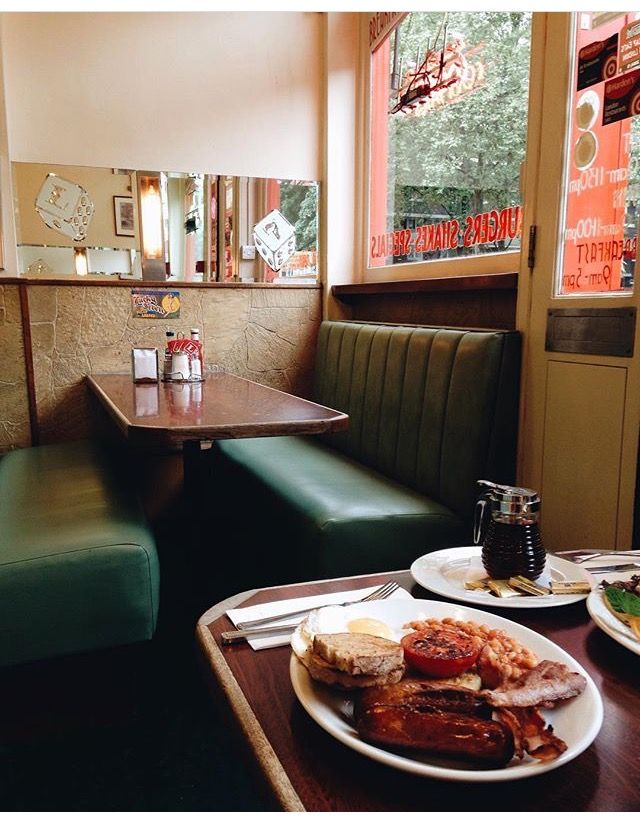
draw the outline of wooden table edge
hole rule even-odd
[[[100,400],[124,435],[128,436],[130,425],[128,420],[111,400],[107,394],[100,386],[94,378],[90,375],[86,375],[85,378],[87,385]]]
[[[90,389],[101,402],[118,427],[132,445],[178,446],[190,441],[209,441],[219,439],[255,438],[255,423],[235,424],[231,423],[219,427],[215,435],[210,434],[207,427],[189,425],[169,427],[159,425],[143,424],[139,425],[134,423],[122,412],[92,375],[86,375],[85,380]],[[333,413],[332,417],[317,419],[312,422],[304,419],[289,420],[279,425],[272,425],[271,435],[279,436],[298,435],[318,435],[343,431],[348,428],[349,416],[343,412],[285,392],[284,394]],[[129,373],[95,373],[95,377],[108,376],[127,376]],[[252,382],[267,390],[278,393],[283,391],[258,382]],[[251,381],[233,373],[224,373],[224,375],[242,381]],[[166,382],[153,382],[160,386]],[[131,384],[136,385],[132,379]]]
[[[239,684],[227,664],[223,654],[207,626],[220,616],[228,609],[236,607],[259,590],[251,590],[227,599],[208,610],[199,620],[196,629],[196,635],[201,650],[204,654],[226,700],[231,709],[268,786],[282,810],[289,812],[307,812],[245,696]]]
[[[236,608],[260,591],[285,587],[292,588],[307,586],[311,582],[318,584],[329,584],[341,580],[374,577],[381,573],[377,572],[371,574],[355,575],[316,581],[305,581],[244,591],[217,603],[202,614],[196,625],[196,635],[199,646],[213,673],[229,706],[232,711],[269,788],[282,809],[288,812],[307,812],[270,742],[267,738],[257,718],[226,661],[223,653],[209,630],[209,625],[230,609]],[[387,574],[404,574],[403,570]]]

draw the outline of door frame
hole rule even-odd
[[[640,416],[640,325],[636,322],[634,358],[552,352],[545,352],[547,309],[553,307],[589,308],[638,307],[640,284],[637,280],[634,292],[580,296],[556,296],[555,289],[558,244],[561,240],[559,227],[563,202],[564,162],[570,111],[570,80],[572,69],[571,40],[573,32],[573,13],[556,12],[535,15],[536,35],[540,40],[541,50],[533,49],[527,169],[525,175],[525,203],[523,231],[529,234],[531,226],[536,225],[536,250],[535,267],[529,268],[527,254],[523,250],[519,276],[517,327],[523,334],[523,362],[520,413],[518,480],[524,485],[540,489],[544,483],[545,416],[548,398],[547,373],[549,361],[622,368],[626,369],[626,378],[617,498],[615,544],[593,544],[602,547],[629,548],[632,542]],[[559,105],[557,100],[566,100],[566,105]]]

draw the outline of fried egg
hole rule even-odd
[[[291,638],[291,643],[293,650],[298,657],[302,658],[311,647],[315,634],[356,633],[362,633],[376,636],[399,642],[404,632],[395,630],[386,623],[378,619],[366,617],[358,617],[347,608],[340,606],[325,606],[311,612],[296,629]]]

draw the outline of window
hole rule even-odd
[[[531,30],[531,13],[455,12],[408,13],[380,43],[374,39],[371,61],[368,266],[372,268],[519,250],[522,215],[519,185],[521,163],[525,158]]]
[[[575,16],[573,69],[565,157],[565,190],[556,293],[562,296],[574,296],[632,292],[635,268],[640,188],[640,72],[640,24],[637,13],[601,12],[579,12]]]

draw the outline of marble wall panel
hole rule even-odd
[[[22,331],[22,325],[18,285],[0,285],[0,452],[19,447],[29,446],[31,439],[28,406],[27,384]]]
[[[189,334],[191,327],[201,327],[206,368],[220,367],[247,378],[305,397],[310,397],[314,357],[321,314],[321,289],[182,288],[180,318],[169,322],[132,317],[130,290],[122,287],[32,285],[29,289],[36,395],[42,443],[76,439],[94,434],[92,407],[84,381],[84,375],[101,372],[127,372],[130,368],[130,351],[133,346],[156,346],[162,351],[167,328]]]

